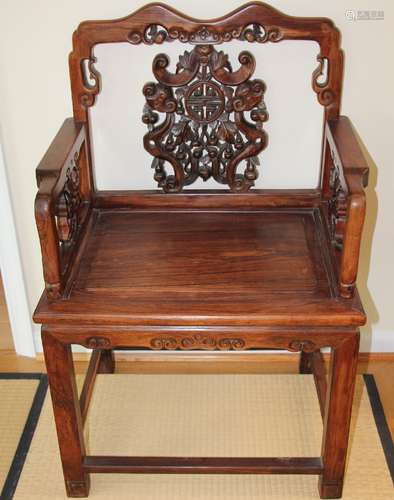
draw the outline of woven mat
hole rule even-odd
[[[0,493],[2,489],[13,460],[37,389],[40,380],[0,378]]]
[[[308,456],[319,455],[322,426],[313,378],[308,375],[104,375],[98,377],[86,429],[88,453],[96,454],[206,456]],[[206,500],[260,499],[273,500],[317,499],[317,476],[273,475],[122,475],[92,474],[91,499],[110,500]],[[387,500],[393,498],[393,485],[378,435],[365,386],[361,378],[357,382],[347,475],[343,500]],[[66,498],[49,398],[47,398],[15,496],[15,500],[53,500]]]

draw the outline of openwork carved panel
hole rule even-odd
[[[133,44],[137,44],[144,43],[149,45],[154,44],[160,44],[166,41],[180,40],[180,42],[194,44],[220,44],[224,42],[228,42],[234,39],[251,42],[265,43],[269,41],[274,42],[280,41],[283,37],[283,34],[279,28],[275,26],[271,26],[265,27],[258,23],[254,23],[247,25],[238,27],[220,32],[214,30],[208,26],[202,26],[190,32],[176,28],[172,28],[168,29],[160,24],[152,24],[146,27],[144,31],[131,31],[128,36],[128,41]]]
[[[333,151],[331,149],[331,154],[332,162],[330,176],[330,183],[331,197],[328,203],[328,216],[330,225],[331,239],[338,251],[342,249],[347,218],[347,195],[348,195],[345,181],[341,177],[341,169]]]
[[[257,166],[259,162],[257,155],[266,147],[267,138],[262,126],[268,117],[264,99],[265,85],[263,81],[251,78],[255,68],[255,59],[247,50],[239,54],[240,68],[234,71],[226,54],[218,51],[211,45],[198,45],[190,52],[186,51],[179,57],[175,73],[168,72],[169,58],[164,54],[160,54],[153,60],[153,72],[158,82],[146,83],[143,90],[146,100],[142,120],[148,127],[148,132],[144,137],[144,147],[153,157],[154,179],[165,192],[179,192],[187,185],[191,184],[199,177],[205,181],[212,177],[219,183],[227,184],[233,192],[244,192],[252,186],[258,175]],[[167,161],[175,172],[169,176],[165,166]],[[244,170],[240,172],[241,162],[244,162]],[[160,121],[160,113],[165,113],[165,117]]]
[[[78,160],[79,155],[77,151],[66,170],[66,176],[63,189],[59,197],[56,209],[56,217],[59,240],[62,245],[65,245],[72,242],[80,224],[80,210],[82,201],[80,194],[80,178]]]

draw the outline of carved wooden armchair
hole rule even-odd
[[[339,115],[343,63],[339,32],[330,19],[289,17],[262,3],[252,2],[222,18],[205,21],[190,18],[162,4],[151,4],[120,20],[83,22],[74,33],[70,65],[74,117],[66,120],[37,169],[38,190],[35,211],[42,252],[45,289],[33,318],[42,325],[42,337],[67,492],[71,498],[89,495],[89,473],[240,473],[317,474],[321,499],[341,497],[359,342],[359,328],[366,320],[355,285],[365,206],[364,188],[368,174],[367,163],[348,118]],[[282,349],[301,353],[300,372],[314,374],[324,425],[321,457],[214,458],[90,456],[85,453],[82,430],[96,373],[114,372],[113,350],[128,348],[169,350],[217,350]],[[233,70],[225,53],[226,42],[235,39],[249,43],[248,48],[283,40],[314,40],[320,45],[319,64],[312,76],[312,88],[324,110],[323,144],[320,185],[317,189],[279,190],[251,189],[257,176],[258,155],[268,143],[263,124],[269,117],[264,101],[265,83],[253,77],[256,62],[249,50],[240,52],[238,69]],[[93,46],[100,43],[163,44],[176,40],[191,47],[179,58],[176,73],[168,71],[169,59],[164,53],[154,57],[152,68],[154,81],[143,86],[144,101],[143,122],[148,126],[143,145],[153,157],[154,177],[159,189],[150,191],[101,191],[95,188],[88,114],[100,89],[100,78],[94,66]],[[81,397],[77,396],[70,345],[79,344],[93,350]],[[211,177],[228,188],[220,190],[186,190],[197,179]],[[331,347],[332,359],[327,382],[319,349]]]

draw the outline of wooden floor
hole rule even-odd
[[[116,371],[120,373],[255,373],[296,373],[298,369],[298,355],[292,354],[268,354],[255,353],[248,355],[241,353],[230,354],[226,353],[211,353],[205,354],[203,360],[199,354],[193,353],[168,354],[148,353],[135,354],[127,353],[119,353],[117,357]],[[361,353],[358,368],[359,373],[370,373],[374,375],[376,380],[391,433],[394,440],[394,353],[377,353],[371,354]],[[18,356],[11,350],[0,350],[0,372],[34,372],[45,371],[45,366],[41,355],[36,359],[26,358]],[[77,373],[83,373],[87,366],[87,356],[83,354],[75,354],[75,364]]]

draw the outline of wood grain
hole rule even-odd
[[[82,417],[78,398],[71,351],[70,347],[59,342],[52,336],[43,334],[42,338],[49,384],[54,412],[60,452],[67,495],[73,497],[84,497],[88,495],[90,484],[89,477],[84,470],[82,464],[82,457],[86,455],[82,426]]]
[[[151,473],[155,474],[162,473],[188,474],[192,473],[209,474],[303,474],[319,474],[323,469],[321,458],[278,458],[274,457],[254,458],[241,457],[237,458],[227,457],[223,458],[209,457],[189,458],[179,457],[145,457],[87,456],[84,460],[84,469],[90,473]]]
[[[342,497],[343,482],[348,444],[348,436],[350,425],[359,345],[359,333],[347,337],[340,346],[333,349],[332,358],[330,369],[326,403],[324,414],[322,457],[324,469],[319,479],[319,492],[321,498],[338,498]]]
[[[321,202],[320,190],[312,189],[255,189],[246,193],[233,194],[225,190],[190,190],[185,193],[162,193],[156,190],[118,190],[114,191],[102,190],[94,193],[93,204],[94,208],[118,208],[150,211],[155,210],[159,211],[166,210],[170,211],[179,210],[237,210],[241,211],[256,210],[269,207],[286,208],[299,208],[318,207]]]

